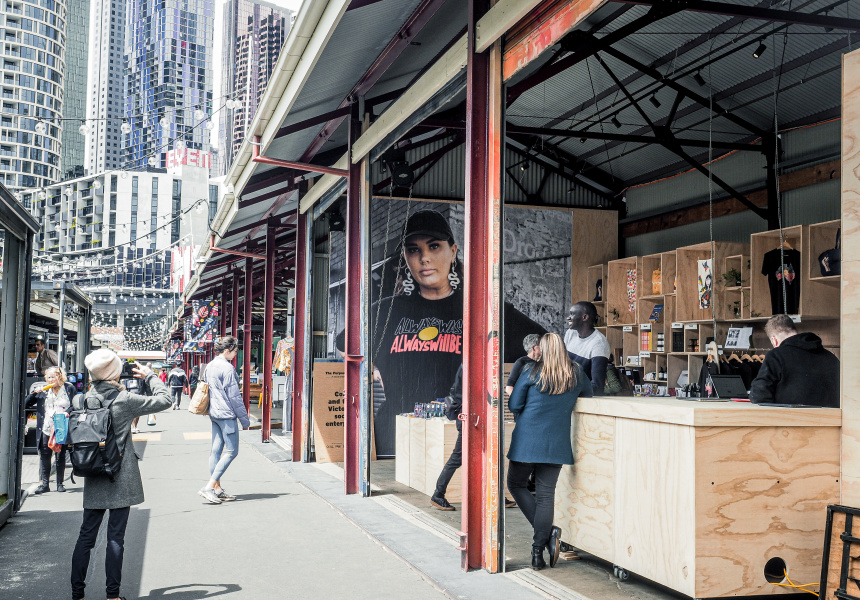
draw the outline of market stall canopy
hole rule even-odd
[[[743,196],[778,160],[774,132],[807,127],[840,117],[840,60],[860,28],[860,21],[850,18],[847,0],[807,2],[790,10],[751,0],[727,3],[690,0],[686,2],[561,0],[553,2],[498,2],[479,23],[479,50],[506,33],[504,62],[507,91],[506,133],[508,150],[521,158],[523,172],[532,163],[570,188],[560,204],[618,209],[629,187],[694,169],[706,174],[704,163],[741,152],[746,169],[711,179],[715,197],[735,197],[763,219],[766,211]],[[277,222],[280,285],[292,286],[296,211],[320,213],[344,191],[345,179],[338,172],[368,155],[376,162],[386,162],[395,143],[405,164],[425,166],[422,177],[448,153],[454,166],[463,152],[465,120],[466,4],[455,0],[333,0],[303,3],[246,138],[225,180],[228,191],[211,226],[217,234],[201,249],[199,268],[185,299],[212,296],[240,257],[213,251],[214,247],[247,252],[263,243],[267,223]],[[424,181],[430,198],[463,197],[463,159],[459,168],[447,168]],[[838,139],[791,150],[787,160],[803,165],[838,153]],[[348,116],[355,101],[372,117],[349,158],[346,152]],[[532,203],[542,197],[517,180],[507,187]],[[372,175],[377,194],[386,188],[392,174],[375,168]],[[298,164],[292,168],[259,161],[264,157]],[[532,29],[514,25],[525,16]]]

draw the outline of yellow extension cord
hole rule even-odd
[[[819,593],[805,588],[812,586],[818,586],[821,584],[817,582],[799,585],[793,583],[788,576],[786,570],[784,570],[785,579],[788,581],[788,584],[780,583],[771,583],[771,585],[796,589],[812,594],[818,597]]]

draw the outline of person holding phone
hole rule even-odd
[[[129,392],[120,381],[123,368],[120,358],[109,349],[99,349],[88,355],[84,361],[92,382],[91,388],[82,399],[88,409],[109,408],[118,448],[124,449],[120,470],[111,479],[106,476],[86,477],[84,481],[83,508],[83,520],[77,542],[72,555],[71,582],[73,600],[82,600],[85,596],[86,578],[92,550],[96,543],[105,512],[109,512],[105,557],[106,595],[107,600],[120,600],[120,593],[125,534],[131,507],[144,502],[144,492],[136,454],[130,437],[132,421],[141,416],[166,410],[171,404],[170,392],[148,366],[136,362],[133,368],[134,376],[142,381],[141,394]]]

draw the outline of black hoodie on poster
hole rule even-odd
[[[840,404],[840,364],[838,358],[823,347],[821,339],[813,333],[799,333],[786,339],[777,347],[767,353],[757,376],[752,382],[750,397],[753,403],[802,404],[838,408]]]

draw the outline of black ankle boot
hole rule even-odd
[[[543,556],[543,549],[533,547],[532,551],[532,555],[531,566],[533,570],[541,570],[546,567],[546,563]]]

